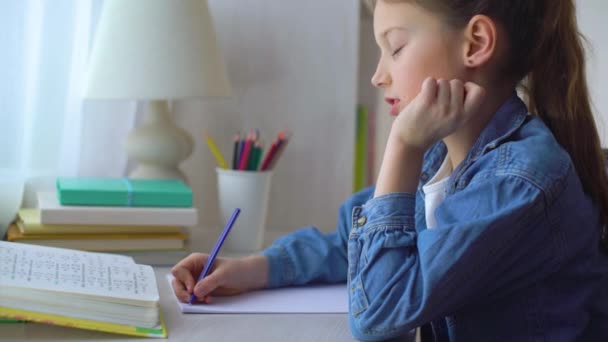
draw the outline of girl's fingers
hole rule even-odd
[[[192,253],[187,257],[182,260],[173,267],[171,271],[172,275],[177,278],[185,284],[188,291],[192,293],[195,283],[195,279],[202,271],[206,257],[205,255],[198,253]]]
[[[189,270],[183,267],[174,267],[171,272],[175,279],[182,283],[187,291],[191,293],[195,285],[195,281],[193,276]]]
[[[203,298],[208,296],[216,289],[221,286],[221,272],[213,272],[201,280],[194,288],[194,293],[197,298]]]
[[[437,82],[438,89],[437,94],[437,102],[441,108],[445,110],[444,114],[450,114],[452,108],[450,107],[451,103],[451,94],[450,83],[446,80],[440,78]]]
[[[421,99],[423,106],[428,107],[434,102],[436,97],[437,97],[438,87],[437,81],[434,79],[429,77],[423,82],[421,91],[419,95]]]
[[[175,277],[172,281],[172,286],[174,290],[176,297],[182,302],[188,302],[190,295],[183,283],[176,278]]]
[[[455,79],[450,81],[451,103],[452,108],[456,108],[460,109],[463,108],[464,104],[464,86],[463,82],[457,79]]]

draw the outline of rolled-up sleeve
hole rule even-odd
[[[374,188],[369,187],[355,194],[343,203],[338,212],[336,232],[324,233],[315,227],[307,227],[278,239],[268,248],[261,253],[267,257],[269,265],[269,275],[267,287],[272,288],[293,285],[299,285],[316,282],[325,283],[332,283],[345,282],[347,277],[347,239],[351,228],[352,208],[363,204],[372,197]]]
[[[537,225],[544,217],[545,203],[542,191],[525,180],[511,175],[472,184],[448,198],[436,209],[437,227],[417,233],[414,218],[416,196],[410,193],[396,193],[379,196],[352,210],[352,227],[348,240],[349,322],[352,334],[362,340],[381,340],[403,335],[420,325],[454,312],[465,305],[513,290],[513,286],[524,286],[550,272],[554,254],[546,243],[550,233],[545,225]]]

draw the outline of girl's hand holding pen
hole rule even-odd
[[[211,303],[211,296],[227,296],[239,294],[245,292],[266,287],[268,272],[268,265],[265,257],[260,255],[246,257],[234,259],[218,257],[213,264],[210,273],[198,283],[195,282],[203,268],[209,255],[200,253],[192,253],[173,267],[171,272],[174,277],[172,284],[175,293],[178,299],[183,302],[188,302],[191,294],[194,292],[198,300],[207,303]]]
[[[432,78],[428,78],[423,82],[421,92],[402,110],[393,123],[390,135],[395,135],[397,139],[407,146],[423,151],[427,149],[433,144],[451,134],[470,120],[479,108],[485,95],[485,89],[471,82],[465,83],[459,80],[436,80]]]

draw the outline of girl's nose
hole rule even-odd
[[[376,71],[371,80],[371,82],[375,87],[379,88],[383,88],[387,87],[390,83],[390,79],[389,75],[385,71],[381,70],[379,65]]]

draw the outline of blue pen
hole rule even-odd
[[[200,282],[205,276],[207,276],[216,257],[227,236],[235,222],[241,210],[236,207],[226,224],[211,253],[206,262],[203,270],[199,276],[196,283]],[[190,297],[189,304],[193,304],[196,299],[194,292]]]

